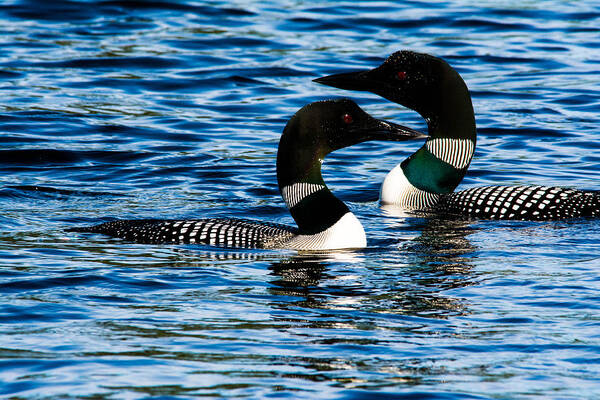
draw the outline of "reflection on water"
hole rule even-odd
[[[422,263],[449,273],[463,273],[467,274],[474,266],[473,262],[474,252],[478,249],[469,241],[468,236],[477,232],[477,229],[472,227],[470,222],[466,221],[459,221],[448,218],[432,216],[424,219],[423,224],[416,225],[417,229],[420,229],[420,235],[404,247],[404,250],[411,252],[422,260]]]
[[[328,269],[334,259],[300,256],[272,264],[270,268],[277,279],[271,282],[276,287],[270,290],[275,294],[302,297],[301,306],[310,308],[365,309],[377,312],[445,318],[449,312],[463,314],[467,312],[466,306],[462,300],[438,294],[440,291],[474,284],[472,256],[476,249],[466,236],[475,232],[468,223],[437,218],[427,218],[418,223],[412,223],[413,227],[419,234],[416,238],[401,243],[400,249],[408,255],[401,264],[388,263],[386,268],[396,274],[402,274],[403,278],[392,287],[375,290],[371,285],[376,278],[378,272],[368,271],[368,282],[364,282],[362,276],[357,276],[354,269],[332,276]],[[352,257],[354,262],[360,261],[359,252]],[[392,225],[400,225],[395,220]]]

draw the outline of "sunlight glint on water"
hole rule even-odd
[[[332,190],[351,207],[366,228],[370,246],[366,251],[309,256],[287,251],[222,251],[205,247],[138,245],[100,236],[65,233],[64,228],[120,218],[158,218],[239,217],[293,224],[277,189],[275,170],[276,145],[287,119],[306,103],[332,97],[350,96],[372,115],[421,129],[427,128],[419,115],[365,92],[344,92],[312,83],[312,79],[332,73],[374,67],[392,52],[406,48],[443,57],[461,73],[472,93],[478,128],[477,153],[461,188],[493,184],[541,184],[600,190],[600,62],[600,8],[592,2],[430,2],[216,2],[30,1],[0,4],[0,261],[0,322],[0,396],[18,398],[60,398],[64,397],[133,398],[163,397],[260,398],[268,397],[349,399],[376,398],[523,398],[592,399],[598,397],[600,225],[595,221],[542,222],[444,221],[394,217],[377,206],[379,186],[388,171],[418,148],[422,143],[366,143],[331,154],[324,164],[324,178]]]

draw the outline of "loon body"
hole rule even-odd
[[[69,231],[100,233],[141,243],[197,243],[223,247],[246,248],[285,248],[299,250],[321,250],[351,248],[362,248],[366,246],[366,236],[361,223],[341,200],[335,197],[325,184],[321,174],[321,164],[325,156],[333,151],[369,140],[404,140],[426,136],[408,128],[372,118],[349,99],[313,102],[300,110],[289,120],[280,139],[277,157],[277,175],[280,192],[298,227],[240,219],[215,218],[188,220],[119,220],[88,227],[73,228]]]
[[[381,205],[390,205],[404,210],[443,213],[469,218],[492,219],[551,220],[579,217],[600,217],[600,192],[586,191],[556,187],[534,186],[488,186],[454,192],[466,173],[474,154],[476,143],[476,130],[474,112],[468,88],[458,73],[445,61],[434,56],[407,51],[400,51],[391,55],[378,67],[371,70],[338,74],[316,79],[315,82],[343,89],[369,91],[418,112],[427,121],[429,137],[420,149],[390,171],[383,183],[380,195]]]

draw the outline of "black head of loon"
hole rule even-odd
[[[452,192],[463,179],[474,153],[476,140],[475,118],[470,95],[466,85],[458,73],[444,60],[430,55],[407,51],[399,51],[388,57],[379,67],[369,70],[337,74],[316,79],[315,82],[339,88],[372,92],[416,111],[427,120],[429,137],[424,146],[395,168],[384,182],[381,193],[381,203],[411,203],[418,207],[431,204],[437,200],[437,195]]]
[[[430,55],[405,50],[393,53],[379,66],[373,69],[332,75],[315,79],[315,82],[346,90],[368,91],[418,112],[428,123],[429,135],[433,138],[461,138],[475,141],[475,119],[470,95],[467,86],[459,74],[443,59]]]
[[[69,229],[71,231],[100,233],[142,243],[197,243],[223,247],[254,248],[284,248],[300,250],[325,250],[349,248],[361,248],[366,246],[366,237],[362,225],[341,200],[337,199],[326,186],[321,175],[321,164],[325,156],[335,150],[369,140],[405,140],[426,136],[406,127],[374,119],[350,100],[342,99],[312,103],[299,110],[288,122],[280,139],[277,158],[277,176],[281,194],[298,227],[241,219],[217,218],[207,218],[188,220],[119,220],[88,227]]]

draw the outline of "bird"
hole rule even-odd
[[[546,221],[582,217],[600,217],[600,192],[553,186],[525,185],[497,185],[472,188],[455,192],[456,188],[464,178],[474,154],[476,145],[476,129],[475,116],[469,90],[459,73],[441,58],[427,54],[404,50],[393,53],[378,67],[368,70],[340,73],[314,79],[315,82],[341,89],[371,92],[417,112],[425,119],[428,129],[428,138],[423,146],[391,170],[385,178],[380,191],[380,203],[411,212],[421,212],[450,215],[471,219]]]
[[[322,177],[321,166],[325,156],[336,150],[370,140],[400,141],[426,137],[423,133],[406,127],[373,118],[350,99],[337,99],[314,102],[303,107],[290,118],[285,127],[279,142],[276,165],[278,185],[281,195],[298,227],[293,227],[275,223],[233,218],[167,219],[116,220],[86,227],[74,227],[66,230],[73,232],[85,232],[98,233],[139,243],[156,244],[164,243],[185,244],[204,244],[217,247],[236,248],[277,248],[297,250],[325,250],[363,248],[367,246],[366,235],[362,224],[343,202],[328,189]]]

